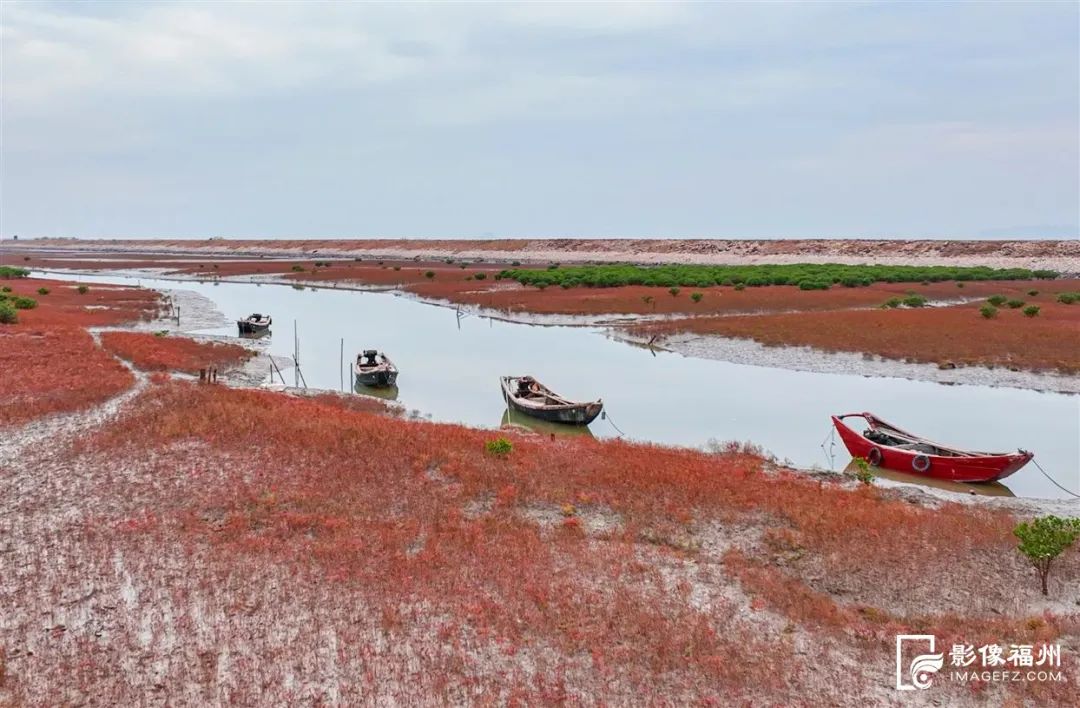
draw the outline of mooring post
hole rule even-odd
[[[200,372],[199,377],[200,383],[204,383],[206,380],[206,375],[207,373],[205,368],[200,368]]]
[[[178,327],[180,324],[180,307],[178,306],[177,305],[175,309],[176,313],[176,323]]]

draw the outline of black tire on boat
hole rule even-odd
[[[869,464],[874,467],[879,467],[883,459],[882,451],[877,447],[871,447],[867,455],[866,459]]]
[[[915,471],[923,473],[929,470],[931,466],[931,461],[929,457],[923,453],[914,457],[912,461],[912,466]]]

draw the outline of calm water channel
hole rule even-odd
[[[1064,485],[1076,491],[1080,484],[1080,396],[981,386],[945,385],[901,379],[803,372],[691,358],[668,352],[653,352],[607,338],[600,327],[545,327],[501,322],[475,316],[459,319],[455,311],[394,294],[242,283],[202,283],[140,278],[138,284],[161,290],[190,290],[210,298],[231,321],[256,311],[273,315],[274,325],[266,343],[273,354],[292,356],[294,320],[299,332],[301,365],[308,387],[339,389],[342,378],[338,355],[343,337],[346,365],[364,348],[384,349],[401,369],[397,400],[435,420],[498,428],[506,413],[496,377],[503,374],[531,374],[571,399],[603,398],[610,420],[597,419],[590,427],[596,437],[616,436],[615,425],[633,440],[702,447],[710,441],[751,441],[798,465],[842,468],[850,459],[837,439],[832,466],[821,446],[829,431],[829,414],[865,410],[933,439],[967,448],[1010,451],[1019,447],[1034,450],[1038,462]],[[1065,497],[1030,464],[1003,483],[1017,496]],[[78,274],[80,281],[134,284],[132,278]],[[236,336],[236,326],[232,324],[203,333]]]

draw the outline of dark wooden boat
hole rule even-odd
[[[980,452],[951,448],[925,439],[905,431],[867,412],[832,416],[833,424],[851,455],[866,460],[872,466],[936,479],[960,482],[988,482],[1002,479],[1018,471],[1034,457],[1033,453],[1021,449],[1016,454]],[[860,433],[842,421],[848,418],[863,418],[867,424],[867,429]]]
[[[396,385],[398,370],[391,360],[383,353],[376,350],[364,350],[357,358],[355,369],[356,382],[363,385],[374,387],[384,387]]]
[[[264,315],[255,313],[245,318],[237,321],[240,334],[255,334],[267,332],[272,322],[272,318],[268,315]]]
[[[591,402],[576,402],[566,399],[550,390],[530,376],[505,376],[500,378],[504,398],[509,407],[524,414],[546,421],[576,425],[588,425],[601,413],[603,406],[602,400]]]

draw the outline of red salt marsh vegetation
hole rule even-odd
[[[113,325],[151,316],[158,308],[157,293],[136,288],[95,286],[80,292],[77,284],[35,279],[4,279],[0,283],[12,290],[4,295],[32,298],[35,307],[17,310],[18,323],[0,325],[0,425],[16,425],[53,413],[81,410],[100,403],[131,387],[135,380],[130,371],[98,345],[84,327],[98,325]]]
[[[59,325],[41,326],[22,324],[14,326],[0,325],[0,406],[0,425],[16,425],[52,413],[80,410],[99,403],[129,388],[135,382],[131,372],[97,345],[89,333],[78,327]]]
[[[410,421],[343,408],[335,401],[163,380],[150,384],[114,422],[79,440],[27,451],[2,474],[17,494],[0,497],[0,524],[12,570],[0,577],[0,594],[11,608],[1,639],[7,667],[0,698],[18,703],[72,703],[86,697],[126,705],[151,694],[167,702],[309,703],[647,703],[712,704],[883,703],[893,701],[894,643],[897,632],[937,633],[940,641],[1080,643],[1076,598],[1080,559],[1074,550],[1056,567],[1048,603],[1015,550],[1012,515],[976,506],[924,506],[871,486],[853,488],[781,470],[747,446],[732,445],[715,454],[614,441],[561,439]],[[955,705],[1004,702],[1067,705],[1072,684],[1006,684],[969,688],[940,681],[933,698]],[[508,453],[489,453],[487,443],[500,434],[511,444]],[[1063,671],[1075,677],[1075,651],[1062,649]],[[43,478],[46,465],[72,471]]]
[[[985,301],[947,307],[846,310],[772,314],[747,317],[709,317],[640,324],[630,329],[636,335],[647,337],[684,333],[753,339],[768,346],[802,345],[828,351],[865,352],[893,359],[931,363],[1015,368],[1077,374],[1080,370],[1080,307],[1056,302],[1051,291],[1034,297],[1021,294],[1026,304],[1039,306],[1038,316],[1028,317],[1019,309],[1002,308],[992,319],[981,316],[980,309]],[[998,291],[1006,293],[1020,288],[1007,289],[998,287]]]
[[[256,353],[237,344],[214,342],[201,342],[178,336],[161,336],[157,334],[136,332],[109,331],[101,333],[101,340],[105,349],[115,355],[130,362],[138,368],[147,371],[177,371],[196,375],[200,369],[211,367],[227,368],[244,363]]]

